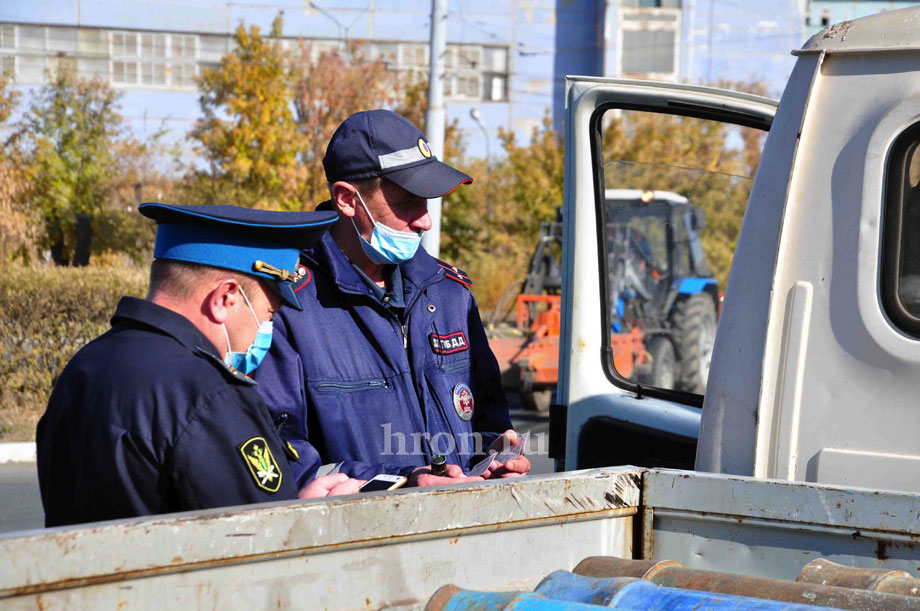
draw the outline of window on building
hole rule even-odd
[[[823,9],[821,15],[821,27],[828,27],[831,23],[831,17],[829,9]]]
[[[399,63],[398,68],[401,70],[424,70],[429,66],[428,49],[428,45],[416,44],[401,44],[399,47]]]
[[[162,34],[142,34],[140,39],[141,41],[141,49],[140,56],[147,58],[156,58],[165,59],[166,55],[166,35]]]
[[[676,79],[679,71],[679,58],[681,15],[679,8],[636,8],[622,10],[619,25],[620,32],[619,41],[620,74],[624,76],[648,76],[664,79]]]
[[[196,58],[196,36],[171,35],[172,43],[172,50],[171,57],[175,58],[192,59]]]
[[[138,37],[135,33],[119,32],[112,32],[112,48],[111,52],[113,56],[120,57],[136,57],[138,54]]]
[[[164,86],[166,85],[166,64],[160,63],[144,62],[141,66],[141,84],[145,85]]]
[[[19,53],[27,53],[37,55],[43,55],[50,51],[75,51],[72,44],[68,50],[67,45],[60,45],[61,35],[64,28],[48,28],[41,26],[20,25],[15,27],[16,33],[15,47]],[[49,29],[52,31],[49,37]],[[48,42],[52,42],[50,47]]]
[[[7,77],[16,77],[16,57],[13,55],[0,55],[0,75]]]
[[[173,64],[172,69],[172,87],[189,88],[196,86],[195,79],[198,75],[198,66],[195,64]]]
[[[15,38],[16,30],[15,26],[11,24],[0,24],[0,49],[16,49],[16,42]]]
[[[45,39],[38,41],[37,48],[45,50],[50,54],[64,53],[71,57],[75,57],[82,52],[78,42],[78,29],[73,27],[59,27],[54,26],[50,27],[34,28],[38,31],[30,36],[36,39]]]
[[[676,58],[674,53],[677,35],[675,31],[659,30],[641,30],[637,31],[623,31],[623,40],[622,73],[627,74],[637,74],[674,73]]]
[[[132,85],[136,85],[138,81],[138,71],[137,62],[131,61],[112,61],[112,82],[115,84]]]
[[[219,62],[222,57],[230,51],[230,39],[224,36],[204,35],[198,36],[198,43],[199,47],[198,51],[199,55],[198,59],[202,61],[213,62]],[[299,51],[300,45],[298,40],[295,45],[295,49]]]
[[[500,47],[486,47],[483,51],[484,63],[483,68],[490,71],[499,72],[506,72],[508,63],[508,54],[507,49]]]
[[[507,99],[507,77],[502,74],[491,74],[487,73],[483,75],[483,81],[485,84],[485,89],[483,97],[484,101],[501,101]]]
[[[198,37],[193,35],[140,32],[112,31],[110,35],[112,60],[110,66],[111,82],[117,85],[135,85],[145,87],[167,87],[190,88],[195,86],[194,79],[197,75]]]
[[[457,70],[476,70],[482,68],[482,49],[478,47],[462,47],[458,50],[457,61]]]

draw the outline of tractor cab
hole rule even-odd
[[[644,353],[633,355],[632,378],[647,385],[701,393],[705,388],[715,335],[718,305],[718,289],[703,252],[699,234],[704,225],[704,211],[691,205],[687,198],[668,191],[607,189],[605,195],[607,262],[611,331],[615,341],[618,335],[640,336]],[[614,341],[614,359],[618,355]]]

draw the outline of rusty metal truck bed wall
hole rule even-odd
[[[811,559],[821,557],[846,566],[899,569],[920,576],[920,495],[913,494],[749,478],[697,472],[651,470],[644,475],[642,557],[679,561],[688,567],[794,580],[802,566]]]
[[[417,491],[413,490],[350,496],[327,501],[287,502],[240,509],[179,514],[18,533],[0,537],[0,606],[7,608],[215,608],[378,608],[391,605],[419,607],[441,586],[448,582],[479,589],[532,589],[543,576],[556,569],[569,569],[587,555],[632,556],[633,516],[637,515],[642,469],[602,469]]]

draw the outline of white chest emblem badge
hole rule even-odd
[[[474,405],[473,396],[470,387],[463,383],[459,383],[453,387],[452,395],[454,408],[461,419],[468,421],[472,418]]]

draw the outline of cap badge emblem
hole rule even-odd
[[[470,387],[462,382],[454,386],[452,393],[453,397],[453,404],[458,415],[463,421],[468,421],[472,418],[474,405],[473,396]]]
[[[418,147],[422,154],[426,158],[431,158],[432,154],[427,142],[426,142],[421,137],[418,142]]]

